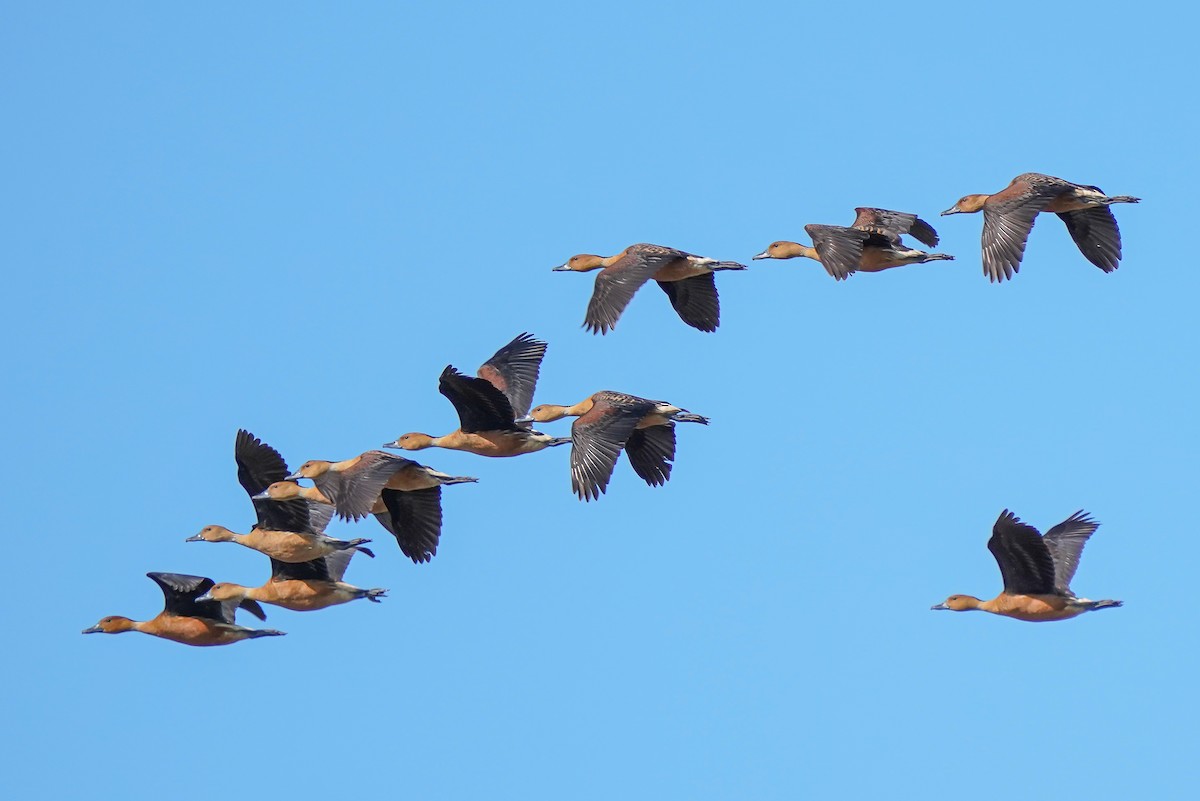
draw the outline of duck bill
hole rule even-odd
[[[949,610],[949,607],[943,602],[930,607],[931,611],[934,610]]]
[[[81,633],[83,634],[102,633],[103,629],[97,624],[87,628],[83,629]]]
[[[752,260],[758,260],[771,258],[768,251],[764,251],[752,257]]]
[[[184,540],[184,542],[199,542],[204,541],[201,535],[197,534],[189,537]]]
[[[962,213],[960,209],[959,210],[957,205],[944,211],[940,212],[940,216],[946,216],[959,213]]]

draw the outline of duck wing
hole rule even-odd
[[[838,280],[844,280],[854,273],[860,266],[864,247],[871,234],[860,229],[837,226],[810,224],[805,226],[806,231],[812,239],[820,261],[829,275]]]
[[[660,486],[669,480],[676,448],[675,423],[668,423],[634,430],[625,443],[625,451],[636,474],[651,486]]]
[[[598,274],[585,317],[584,327],[594,333],[605,334],[612,329],[637,290],[659,270],[670,262],[688,255],[682,251],[655,245],[639,244],[626,249],[622,256]]]
[[[528,333],[522,333],[498,351],[478,369],[478,377],[489,382],[507,397],[516,417],[526,416],[530,408],[539,376],[540,366],[547,349],[547,343],[537,339]]]
[[[1086,512],[1079,510],[1066,520],[1047,531],[1044,542],[1053,560],[1055,575],[1055,591],[1068,595],[1073,595],[1069,585],[1077,569],[1082,551],[1088,539],[1098,528],[1099,524]]]
[[[699,330],[707,332],[715,331],[719,325],[720,309],[714,274],[710,272],[677,281],[656,281],[666,294],[679,317],[688,325]]]
[[[1001,514],[994,526],[992,535],[988,542],[988,547],[998,563],[1003,579],[1004,591],[1011,594],[1035,595],[1040,594],[1053,594],[1055,590],[1055,568],[1050,552],[1038,531],[1033,527],[1023,523],[1016,516],[1006,509]]]
[[[235,438],[235,458],[238,468],[238,480],[248,495],[253,496],[263,492],[273,483],[284,480],[291,473],[279,452],[244,429],[239,429]],[[252,500],[255,509],[258,527],[273,530],[299,532],[321,532],[328,521],[331,510],[324,511],[312,508],[320,506],[301,499],[278,501],[267,499]],[[324,523],[320,522],[324,514]]]
[[[333,502],[340,518],[348,520],[356,520],[367,517],[387,482],[399,471],[417,463],[409,459],[380,450],[373,450],[361,454],[353,465],[341,471],[329,471],[313,480],[322,493]]]
[[[266,616],[260,605],[251,599],[245,599],[239,603],[232,601],[222,602],[214,600],[208,601],[196,601],[197,597],[203,594],[215,585],[211,578],[190,575],[160,572],[153,572],[145,574],[158,584],[164,595],[164,612],[173,616],[202,618],[233,625],[237,607],[245,609],[261,620],[265,620]]]
[[[914,214],[884,209],[867,207],[855,208],[856,218],[851,227],[880,234],[897,241],[901,235],[908,234],[929,247],[935,247],[939,241],[939,237],[931,225]]]
[[[1014,179],[1007,188],[987,199],[983,209],[984,222],[981,237],[984,274],[993,282],[1009,279],[1019,270],[1028,237],[1037,215],[1071,185],[1063,181],[1038,174],[1024,174]]]
[[[464,375],[451,366],[447,366],[439,378],[439,390],[454,406],[459,416],[461,431],[469,433],[492,431],[522,431],[516,424],[512,405],[504,393],[487,380]]]
[[[381,495],[387,511],[388,522],[384,525],[395,537],[402,552],[415,563],[429,562],[436,554],[442,526],[441,486],[421,490],[405,491],[385,489]]]
[[[1120,234],[1115,217],[1109,206],[1099,206],[1056,214],[1065,224],[1069,233],[1083,255],[1092,263],[1107,273],[1117,269],[1122,255]]]
[[[654,408],[655,402],[618,393],[601,392],[595,394],[592,408],[573,422],[571,460],[572,488],[581,500],[597,499],[605,492],[621,450],[636,429],[637,424],[643,416]]]
[[[327,557],[323,557],[305,562],[292,563],[284,562],[270,558],[272,572],[271,581],[299,580],[304,581],[331,581],[326,561]]]

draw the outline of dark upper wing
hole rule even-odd
[[[983,208],[984,222],[982,232],[982,255],[984,272],[993,282],[1011,278],[1019,269],[1028,237],[1037,216],[1062,190],[1051,184],[1016,180],[1009,187],[988,199]]]
[[[635,430],[626,441],[625,450],[634,471],[650,486],[659,486],[669,480],[676,448],[675,427],[674,422]]]
[[[390,517],[390,525],[384,525],[395,537],[402,552],[416,563],[429,562],[436,554],[442,526],[441,486],[412,491],[383,490],[382,497]]]
[[[271,557],[272,581],[301,580],[330,581],[330,576],[325,557],[304,562],[292,563],[282,562]]]
[[[1066,520],[1050,529],[1044,537],[1044,542],[1050,553],[1054,565],[1056,590],[1066,594],[1072,594],[1069,586],[1078,566],[1081,553],[1089,537],[1097,530],[1099,523],[1095,521],[1084,510],[1079,510]]]
[[[527,414],[532,402],[541,364],[547,348],[547,343],[536,339],[528,333],[522,333],[498,351],[479,368],[478,376],[487,381],[505,394],[511,404],[515,417],[521,417]]]
[[[639,419],[654,407],[654,402],[640,399],[641,403],[614,403],[603,396],[603,393],[597,393],[598,398],[590,411],[576,419],[572,426],[571,468],[573,489],[580,498],[586,500],[597,499],[605,491],[621,450],[634,431]]]
[[[1055,590],[1055,571],[1050,552],[1036,529],[1023,523],[1008,510],[1004,510],[995,524],[988,546],[999,566],[1002,575],[1005,592],[1017,594],[1052,594]]]
[[[1116,220],[1109,206],[1102,206],[1062,213],[1057,215],[1065,223],[1069,233],[1084,256],[1092,263],[1107,273],[1118,268],[1122,256],[1120,235]]]
[[[214,582],[209,578],[183,574],[153,572],[145,574],[158,584],[164,595],[164,611],[169,615],[207,618],[221,622],[233,623],[232,614],[218,601],[197,602],[195,599],[213,586]]]
[[[627,249],[622,257],[598,274],[585,317],[585,328],[594,333],[604,334],[614,326],[636,291],[662,267],[675,259],[687,257],[682,251],[654,245],[636,245]]]
[[[284,480],[290,472],[285,461],[277,451],[245,430],[238,430],[235,440],[235,458],[238,468],[238,480],[249,496],[261,494],[271,483]],[[253,500],[258,526],[273,530],[303,532],[314,530],[314,520],[310,518],[309,503],[303,500],[275,501],[267,499]]]
[[[707,273],[676,281],[657,281],[658,285],[663,289],[680,318],[688,325],[702,331],[709,332],[715,331],[719,324],[719,301],[713,273]]]
[[[897,239],[904,234],[909,234],[927,246],[933,247],[938,244],[939,238],[935,230],[926,222],[913,214],[878,208],[860,207],[855,209],[857,217],[852,227],[881,234],[891,239]]]
[[[486,379],[465,376],[451,366],[447,366],[439,378],[439,391],[454,405],[459,417],[461,430],[465,432],[504,431],[516,431],[520,430],[515,424],[515,415],[507,396]]]
[[[836,226],[810,224],[805,226],[806,231],[812,239],[821,263],[829,274],[837,280],[844,280],[857,270],[861,262],[864,244],[871,235],[867,232],[859,229]]]

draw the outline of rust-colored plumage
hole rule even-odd
[[[270,581],[259,587],[250,587],[224,582],[212,585],[197,600],[231,603],[260,602],[279,606],[295,611],[312,611],[364,598],[373,602],[386,595],[387,590],[380,588],[364,589],[345,583],[342,579],[352,556],[353,551],[342,551],[323,558],[301,563],[289,563],[271,559],[272,574]]]
[[[858,207],[854,224],[849,227],[813,224],[806,225],[805,230],[813,241],[813,247],[782,240],[773,243],[753,259],[785,259],[803,257],[818,261],[834,279],[843,280],[856,272],[877,272],[899,266],[939,260],[953,260],[953,256],[940,253],[930,253],[906,247],[900,238],[906,233],[932,248],[939,240],[936,231],[927,223],[914,214],[870,207]]]
[[[236,625],[234,619],[236,609],[240,606],[265,621],[265,614],[257,603],[250,599],[220,601],[201,597],[215,584],[210,578],[182,574],[154,572],[145,574],[158,584],[164,595],[164,610],[149,621],[136,621],[120,616],[110,616],[103,618],[94,626],[84,629],[83,633],[107,633],[112,634],[135,631],[193,646],[214,646],[231,644],[242,640],[268,636],[279,636],[285,633],[271,629],[252,629]]]
[[[625,451],[635,472],[650,486],[659,486],[669,480],[676,447],[675,422],[694,422],[707,425],[708,419],[666,402],[650,400],[626,393],[601,390],[573,406],[545,404],[534,408],[529,416],[533,422],[550,422],[570,415],[577,418],[572,425],[572,453],[571,458],[572,488],[581,500],[598,499],[606,490],[620,452]]]
[[[346,541],[327,536],[323,532],[334,511],[331,506],[299,496],[278,500],[268,497],[268,488],[286,479],[289,473],[286,463],[277,451],[243,430],[239,430],[235,439],[235,460],[237,464],[239,482],[252,500],[258,521],[248,533],[241,534],[219,525],[206,526],[185,542],[234,542],[282,561],[301,562],[322,557],[339,550],[356,549],[371,557],[373,553],[362,546],[371,540],[363,538]]]
[[[1055,177],[1037,173],[1025,173],[1014,178],[1006,188],[994,194],[976,194],[964,196],[942,215],[983,212],[982,257],[984,273],[992,283],[1010,279],[1019,271],[1029,234],[1039,213],[1054,212],[1063,221],[1076,245],[1086,258],[1106,273],[1116,270],[1122,257],[1120,232],[1110,206],[1117,203],[1138,203],[1141,199],[1130,196],[1107,196],[1098,187],[1076,184]]]
[[[720,322],[719,300],[713,273],[724,270],[745,270],[746,266],[736,262],[715,260],[672,248],[643,243],[632,245],[612,257],[602,257],[590,254],[578,254],[553,270],[583,272],[600,269],[585,317],[584,327],[593,333],[604,334],[611,330],[638,289],[649,280],[654,279],[666,294],[677,314],[687,325],[705,332],[715,331]]]
[[[1033,527],[1023,523],[1008,510],[1004,510],[996,522],[988,545],[1001,571],[1004,589],[996,598],[986,601],[967,595],[953,595],[932,609],[958,611],[980,610],[1025,621],[1037,622],[1069,619],[1088,611],[1121,606],[1122,601],[1108,600],[1093,601],[1075,596],[1069,585],[1077,568],[1082,549],[1099,524],[1081,510],[1048,531],[1044,537]]]
[[[413,451],[433,447],[465,451],[488,457],[511,457],[566,443],[569,439],[551,437],[518,424],[515,408],[527,406],[533,396],[541,360],[547,344],[522,333],[498,352],[480,368],[480,377],[465,376],[452,366],[446,366],[439,379],[439,391],[455,406],[461,426],[447,435],[435,437],[419,432],[410,432],[383,446]]]

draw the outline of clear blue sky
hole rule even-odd
[[[1199,652],[1194,628],[1198,275],[1190,235],[1174,221],[1195,209],[1194,10],[1056,6],[732,4],[728,10],[619,3],[514,7],[280,4],[34,4],[6,10],[0,32],[6,295],[6,500],[11,558],[0,758],[6,789],[24,798],[309,797],[317,793],[422,799],[1194,798]],[[443,547],[432,565],[411,565],[375,523],[334,525],[333,534],[375,537],[380,558],[352,565],[350,582],[391,588],[389,599],[304,615],[271,608],[269,622],[289,637],[194,650],[140,635],[80,637],[103,614],[149,617],[162,605],[150,569],[259,584],[267,561],[242,548],[182,542],[209,522],[244,530],[252,520],[231,459],[235,429],[246,426],[290,459],[346,458],[412,429],[442,434],[458,424],[436,381],[447,362],[468,371],[525,329],[551,342],[536,400],[569,404],[603,387],[671,400],[714,421],[681,429],[673,481],[651,491],[621,461],[607,497],[585,506],[570,493],[567,448],[504,461],[427,450],[425,463],[482,480],[446,489]],[[719,277],[723,327],[711,336],[684,327],[655,287],[641,292],[608,338],[580,330],[593,278],[549,271],[575,252],[612,253],[641,240],[740,261],[813,222],[848,224],[858,204],[916,211],[935,223],[955,260],[833,282],[812,261],[764,262]],[[1111,276],[1087,264],[1053,216],[1038,222],[1017,280],[990,286],[980,273],[978,216],[936,217],[964,193],[995,191],[1030,169],[1145,199],[1117,209],[1126,258]],[[1126,608],[1045,626],[928,610],[952,591],[991,596],[1001,584],[985,540],[1004,506],[1043,529],[1084,507],[1101,521],[1073,585],[1083,596],[1124,598]]]

